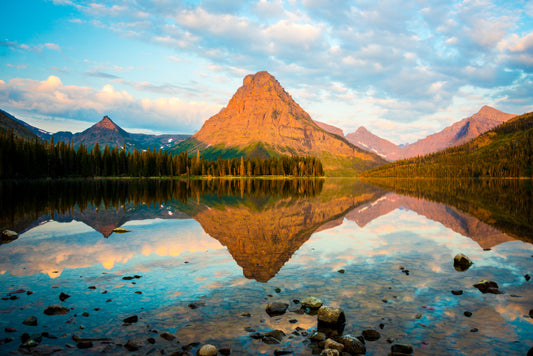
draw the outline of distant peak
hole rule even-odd
[[[356,131],[356,133],[370,133],[364,126],[360,126]]]
[[[107,115],[105,116],[104,116],[102,120],[95,125],[97,127],[99,127],[113,130],[118,131],[118,127]]]
[[[487,105],[484,105],[478,112],[478,114],[492,113],[496,112],[500,112],[500,111],[494,108]]]

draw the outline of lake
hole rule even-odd
[[[533,246],[532,190],[530,180],[365,182],[348,179],[315,179],[307,180],[199,180],[193,181],[125,180],[1,183],[0,228],[18,232],[17,239],[0,244],[0,353],[69,354],[126,354],[128,349],[137,354],[195,354],[203,344],[213,344],[222,353],[237,355],[320,355],[321,346],[316,311],[300,304],[307,297],[317,297],[327,306],[343,308],[346,324],[320,332],[358,336],[370,329],[378,340],[365,340],[366,355],[387,355],[395,344],[411,345],[416,355],[526,355],[533,345]],[[463,272],[454,268],[454,256],[463,253],[474,263]],[[283,302],[289,306],[283,314],[271,316],[266,312],[268,303]],[[484,280],[497,282],[496,293],[483,293],[472,285]],[[45,310],[54,304],[61,315],[46,315]],[[264,335],[273,330],[281,330],[274,339]],[[113,232],[118,227],[129,231]]]

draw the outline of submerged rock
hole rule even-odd
[[[135,340],[131,340],[130,338],[124,346],[125,349],[131,352],[139,350],[142,346],[142,343],[139,342]]]
[[[454,295],[462,295],[463,293],[463,291],[461,290],[453,290],[450,292]]]
[[[496,282],[492,281],[489,281],[483,280],[473,285],[476,288],[482,292],[482,293],[503,294],[503,292],[499,290],[499,288]]]
[[[278,330],[273,330],[266,333],[264,335],[265,339],[267,337],[271,337],[276,339],[279,341],[281,341],[286,335],[282,330],[276,329]]]
[[[272,302],[267,304],[266,309],[267,314],[272,317],[273,316],[281,315],[285,313],[289,305],[287,303],[279,302]]]
[[[132,316],[131,316],[124,319],[122,320],[126,323],[136,323],[138,320],[138,316],[136,315]]]
[[[25,325],[32,326],[37,326],[38,324],[37,318],[35,316],[31,316],[27,318],[23,321],[24,326]]]
[[[461,253],[457,254],[454,258],[454,268],[458,271],[464,271],[468,270],[473,263],[467,256]]]
[[[44,311],[44,314],[49,315],[64,315],[68,313],[69,312],[69,308],[63,306],[57,305],[50,305],[52,306],[48,306]]]
[[[371,329],[367,329],[362,332],[362,336],[363,336],[365,340],[370,341],[374,341],[378,340],[381,336],[381,335],[378,331]]]
[[[164,339],[168,341],[171,341],[175,339],[176,337],[176,336],[168,332],[164,332],[159,335],[159,336]]]
[[[404,354],[408,354],[408,355],[413,353],[413,348],[411,345],[399,344],[395,344],[391,346],[391,351],[393,354],[397,353]]]

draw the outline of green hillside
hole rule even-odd
[[[14,135],[19,137],[31,139],[38,137],[28,128],[21,123],[17,121],[14,117],[2,110],[0,110],[0,130],[4,130],[6,132],[12,131]]]
[[[533,113],[528,113],[516,117],[476,138],[462,145],[424,156],[393,162],[364,172],[361,176],[370,177],[433,177],[437,178],[444,177],[456,178],[461,177],[532,177],[533,171]]]

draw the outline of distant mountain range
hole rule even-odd
[[[391,161],[399,159],[421,156],[448,148],[460,145],[515,117],[517,115],[505,113],[488,106],[483,106],[476,114],[455,123],[439,132],[426,137],[413,143],[402,146],[398,146],[371,133],[362,126],[356,132],[348,134],[346,137],[350,142],[359,147],[375,153]]]
[[[343,137],[322,128],[299,106],[272,75],[265,71],[244,77],[242,85],[233,96],[226,107],[206,121],[200,130],[190,138],[170,149],[175,153],[183,151],[194,152],[198,151],[208,158],[230,158],[242,156],[251,157],[270,157],[278,155],[311,155],[321,159],[326,175],[353,175],[366,169],[377,166],[385,162],[381,157],[352,145]]]
[[[38,138],[48,141],[53,138],[55,142],[67,142],[71,141],[75,147],[83,144],[91,150],[97,142],[102,149],[106,145],[113,147],[126,147],[127,150],[133,150],[136,146],[140,149],[161,149],[165,150],[171,147],[176,143],[184,140],[190,137],[190,135],[180,134],[170,134],[156,135],[129,133],[121,128],[111,120],[108,116],[104,116],[102,120],[82,132],[74,134],[68,131],[60,131],[56,133],[51,133],[28,124],[25,122],[0,109],[0,128],[8,131],[12,129],[15,135],[27,138]]]
[[[314,120],[299,106],[272,75],[265,71],[244,77],[242,85],[233,96],[226,107],[205,122],[201,129],[194,135],[153,135],[128,133],[117,125],[107,116],[91,127],[80,133],[61,131],[53,134],[32,126],[0,109],[0,129],[11,130],[18,136],[29,138],[38,137],[44,140],[71,142],[76,146],[83,144],[91,150],[97,142],[102,147],[106,146],[147,149],[160,148],[175,154],[186,150],[192,155],[198,151],[207,159],[246,157],[269,157],[281,155],[310,155],[320,158],[327,175],[334,176],[353,175],[391,161],[424,155],[463,144],[508,121],[517,115],[502,112],[489,106],[483,106],[476,114],[455,123],[439,132],[410,144],[397,145],[372,133],[362,126],[356,131],[345,136],[340,128]]]
[[[450,177],[527,177],[533,177],[533,113],[528,113],[523,115],[517,116],[469,141],[461,145],[453,147],[428,155],[409,159],[387,164],[368,171],[362,175],[369,177]]]

